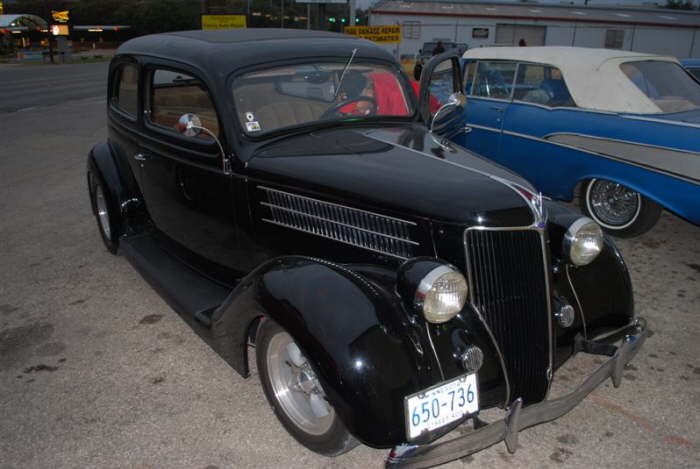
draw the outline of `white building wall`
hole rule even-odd
[[[400,45],[382,45],[388,50],[398,55],[415,55],[424,43],[438,39],[448,39],[459,43],[463,42],[468,44],[470,48],[495,45],[497,24],[516,24],[546,26],[545,45],[556,45],[600,48],[605,47],[606,33],[609,29],[624,30],[623,49],[649,53],[682,57],[700,57],[700,29],[652,27],[638,27],[621,24],[590,24],[525,20],[473,18],[459,17],[425,17],[409,15],[379,15],[371,14],[370,19],[370,26],[402,24],[406,21],[421,21],[421,32],[419,40],[402,38]],[[485,39],[472,38],[472,28],[488,28],[489,36]]]

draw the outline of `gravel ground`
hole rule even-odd
[[[360,447],[334,461],[309,453],[288,436],[276,420],[264,398],[256,375],[244,381],[203,343],[155,293],[123,258],[111,256],[103,249],[88,202],[85,180],[85,156],[91,145],[105,138],[104,99],[95,98],[0,115],[3,137],[0,141],[0,428],[0,468],[241,468],[291,467],[380,468],[388,451]],[[517,467],[548,468],[700,468],[700,380],[698,311],[700,304],[700,229],[665,213],[656,229],[643,237],[619,242],[631,270],[639,313],[648,318],[656,333],[626,371],[619,390],[606,382],[565,418],[521,432],[521,450],[510,456],[502,444],[444,466],[448,468],[494,468]],[[556,375],[554,393],[572,387],[596,366],[594,357],[577,357]]]

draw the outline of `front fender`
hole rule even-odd
[[[567,262],[562,249],[564,235],[569,226],[581,215],[558,204],[547,203],[550,248],[552,253],[554,269],[553,276],[554,294],[559,296],[574,307],[578,313],[575,322],[572,327],[564,329],[557,324],[555,330],[558,353],[557,361],[560,365],[573,351],[574,337],[579,333],[584,333],[589,340],[607,332],[625,327],[633,321],[635,316],[632,284],[628,269],[619,250],[610,236],[605,235],[604,248],[597,258],[586,266],[576,267]]]
[[[383,289],[347,268],[318,259],[294,256],[274,260],[264,264],[246,277],[212,318],[212,331],[215,347],[230,364],[245,377],[249,373],[245,349],[251,322],[262,315],[274,320],[291,335],[311,362],[324,387],[328,399],[349,431],[362,442],[373,447],[390,447],[405,440],[403,401],[405,396],[434,384],[435,372],[434,357],[422,351],[420,335],[409,322],[399,301]]]

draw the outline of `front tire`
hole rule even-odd
[[[109,197],[107,189],[98,176],[92,171],[88,171],[88,186],[92,209],[97,222],[98,228],[103,242],[108,251],[113,254],[117,253],[119,245],[118,230],[118,216],[114,211],[107,197]]]
[[[615,236],[626,238],[637,236],[649,231],[657,222],[662,211],[662,207],[644,196],[620,184],[603,179],[592,179],[583,185],[580,200],[580,204],[582,211],[594,220],[609,233]]]
[[[258,328],[256,340],[256,356],[258,369],[262,386],[267,399],[279,420],[285,428],[300,444],[317,453],[327,456],[337,456],[354,448],[358,443],[347,430],[331,405],[326,401],[324,392],[309,361],[303,354],[289,334],[271,320],[264,318]]]

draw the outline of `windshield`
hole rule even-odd
[[[664,113],[673,113],[694,110],[700,108],[700,85],[695,81],[676,63],[663,61],[635,61],[621,64],[620,68],[633,83]]]
[[[390,67],[353,60],[346,69],[347,63],[322,63],[291,65],[248,73],[236,79],[233,86],[233,93],[237,114],[247,135],[260,135],[281,129],[322,122],[343,121],[355,121],[378,116],[406,117],[413,114],[412,102],[399,79],[399,73]]]

